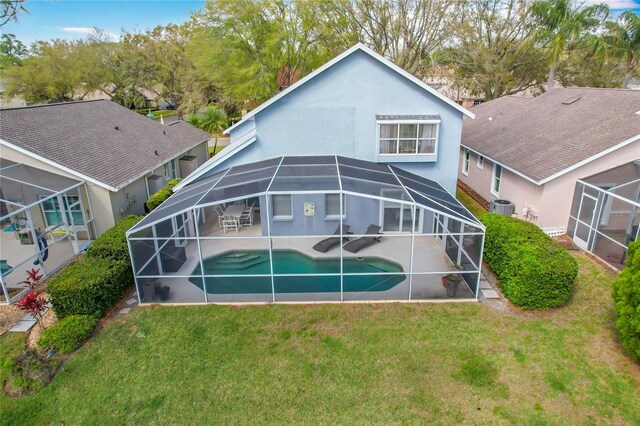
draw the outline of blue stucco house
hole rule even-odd
[[[284,155],[338,155],[393,165],[426,178],[436,180],[451,193],[455,193],[463,117],[474,118],[473,114],[423,82],[360,43],[353,47],[250,112],[239,122],[224,132],[230,135],[231,144],[185,180],[177,189],[207,174],[231,166]]]
[[[247,114],[241,121],[226,130],[232,143],[175,187],[174,194],[127,233],[140,303],[227,303],[458,299],[477,300],[484,226],[454,198],[463,118],[474,115],[363,45],[356,45]]]

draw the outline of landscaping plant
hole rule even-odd
[[[41,319],[47,307],[47,299],[40,294],[40,290],[36,290],[37,286],[39,285],[43,275],[38,273],[41,271],[32,268],[30,271],[27,271],[27,279],[22,282],[29,286],[29,292],[22,296],[17,303],[18,308],[32,315],[32,316],[36,321],[41,328]]]
[[[544,309],[560,307],[568,302],[573,292],[578,270],[576,261],[565,249],[555,242],[534,224],[513,218],[494,214],[485,214],[479,219],[487,227],[484,248],[484,258],[499,280],[499,285],[506,297],[514,304],[524,309]]]
[[[180,177],[169,181],[165,187],[150,196],[146,203],[147,208],[152,211],[165,201],[168,198],[173,194],[172,188],[181,181]]]
[[[640,361],[640,240],[629,245],[626,267],[619,273],[617,278],[613,284],[613,298],[615,303],[616,321],[616,326],[619,333],[621,344],[630,355],[635,359]]]
[[[45,330],[41,335],[37,342],[40,347],[46,349],[52,349],[64,354],[74,351],[79,348],[82,344],[92,333],[97,323],[97,318],[87,315],[72,315],[67,317]]]
[[[126,231],[132,227],[143,218],[140,216],[129,215],[121,220],[95,240],[87,250],[86,257],[97,258],[108,258],[116,260],[130,260],[126,235]]]

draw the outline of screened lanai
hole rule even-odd
[[[36,269],[46,277],[57,270],[90,244],[93,224],[91,208],[85,184],[78,181],[33,167],[0,159],[0,281],[2,288],[1,303],[13,303],[28,289],[25,283],[27,270]]]
[[[640,159],[639,159],[577,181],[568,226],[568,233],[577,245],[595,254],[619,270],[624,267],[629,244],[639,238],[640,210]]]
[[[439,300],[476,300],[484,234],[483,225],[438,183],[391,166],[338,156],[304,156],[300,157],[281,157],[235,166],[209,175],[184,187],[147,216],[127,233],[139,297],[142,303],[206,303]]]

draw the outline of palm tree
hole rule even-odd
[[[229,120],[225,112],[221,109],[211,105],[204,110],[187,118],[187,122],[209,133],[217,135],[221,133],[228,125]],[[217,148],[218,137],[216,136],[213,152],[214,156]]]
[[[606,23],[606,32],[604,39],[606,44],[607,54],[620,60],[623,64],[625,71],[625,75],[622,82],[622,87],[627,88],[630,80],[634,73],[637,73],[640,62],[640,16],[631,11],[626,11],[618,17],[617,21],[610,21]]]
[[[576,4],[574,0],[541,0],[533,3],[532,10],[534,19],[539,28],[536,35],[536,39],[544,44],[549,52],[549,72],[547,86],[547,90],[551,89],[554,84],[559,62],[564,52],[573,47],[580,39],[585,31],[598,25],[608,16],[608,7],[603,4],[599,4],[586,7]]]

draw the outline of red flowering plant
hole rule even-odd
[[[19,284],[27,284],[30,289],[30,290],[34,290],[39,284],[42,278],[43,278],[43,274],[40,274],[40,270],[35,270],[37,269],[33,268],[29,271],[29,270],[26,271],[27,275],[27,279]]]
[[[40,290],[36,290],[36,288],[40,283],[41,279],[43,278],[43,274],[40,274],[40,270],[32,269],[30,271],[26,271],[27,275],[27,279],[20,284],[27,284],[30,289],[28,293],[21,297],[17,303],[18,308],[32,315],[40,327],[41,325],[41,319],[47,307],[47,299],[40,294]]]

